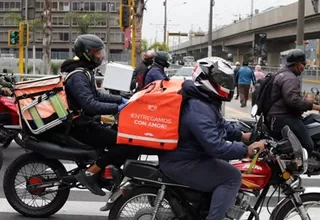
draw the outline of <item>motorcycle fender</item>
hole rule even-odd
[[[270,216],[270,219],[268,220],[272,220],[275,219],[275,218],[281,210],[284,205],[291,201],[289,197],[285,197],[287,198],[282,199],[276,206],[273,210]]]
[[[122,187],[117,189],[115,192],[111,193],[110,194],[108,198],[107,204],[101,209],[104,211],[109,211],[113,206],[115,201],[117,201],[122,195],[122,190],[126,189],[130,189],[129,190],[133,187],[129,184],[127,184]]]
[[[288,202],[291,202],[291,198],[289,197],[285,197],[287,198],[282,199],[273,210],[270,216],[270,219],[268,220],[274,220],[278,214],[282,209]],[[312,192],[308,193],[304,193],[300,195],[301,198],[309,194],[315,194]]]

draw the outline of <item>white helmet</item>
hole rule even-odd
[[[233,97],[234,89],[234,73],[233,69],[229,63],[225,60],[219,57],[209,57],[198,60],[196,65],[193,71],[192,78],[196,85],[210,95],[217,97],[223,101],[231,101]]]

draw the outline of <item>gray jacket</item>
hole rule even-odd
[[[291,69],[287,67],[283,67],[281,70],[282,72],[276,75],[274,79],[271,94],[272,100],[274,100],[274,104],[271,107],[268,115],[273,116],[301,116],[304,111],[312,110],[313,103],[309,102],[305,98],[301,96],[301,92],[300,81],[298,77]]]

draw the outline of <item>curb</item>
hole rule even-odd
[[[320,84],[320,80],[304,79],[301,80],[304,82],[311,83]]]

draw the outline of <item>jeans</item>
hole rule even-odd
[[[226,213],[231,206],[241,186],[241,174],[239,170],[227,162],[222,160],[213,158],[188,161],[162,161],[160,157],[160,167],[164,174],[175,181],[188,186],[196,190],[204,192],[212,192],[212,195],[209,213],[206,219],[209,220],[222,220],[225,216]]]
[[[282,137],[281,131],[284,126],[288,125],[292,132],[296,135],[300,142],[303,147],[307,150],[310,156],[314,148],[314,144],[313,141],[309,135],[302,118],[297,116],[269,116],[268,118],[268,122],[272,136],[277,139],[281,139]]]
[[[71,136],[80,141],[86,144],[94,147],[102,151],[107,147],[108,151],[102,153],[101,157],[96,161],[96,165],[101,168],[103,168],[110,164],[114,165],[119,166],[123,165],[127,159],[137,159],[140,154],[152,154],[156,155],[158,151],[153,149],[142,147],[116,144],[117,136],[117,131],[107,128],[102,125],[98,123],[93,123],[86,126],[76,126],[72,128],[71,132]]]

